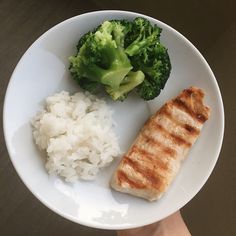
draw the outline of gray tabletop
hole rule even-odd
[[[34,41],[38,37],[52,26],[70,17],[86,12],[103,9],[120,9],[134,11],[146,14],[165,22],[179,31],[189,39],[200,51],[207,60],[216,77],[223,96],[226,118],[226,126],[223,147],[217,164],[211,176],[206,184],[193,200],[186,205],[182,210],[183,215],[188,226],[193,235],[209,236],[222,235],[232,236],[236,234],[236,183],[236,156],[234,147],[236,134],[236,107],[235,103],[236,91],[235,69],[236,65],[236,4],[235,0],[227,1],[196,1],[192,0],[176,1],[155,1],[148,0],[144,1],[92,0],[81,1],[77,0],[69,0],[65,1],[59,0],[0,0],[0,75],[1,109],[4,101],[4,95],[12,72],[23,53]],[[34,197],[21,181],[17,175],[11,163],[6,149],[1,125],[0,151],[0,236],[9,236],[28,235],[32,236],[71,235],[116,235],[114,231],[108,231],[93,229],[73,223],[61,217],[48,209]]]

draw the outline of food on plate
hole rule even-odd
[[[165,85],[171,70],[171,65],[169,56],[166,48],[160,41],[160,37],[162,29],[156,25],[152,25],[147,19],[139,17],[132,21],[122,20],[115,20],[105,21],[95,29],[87,33],[80,38],[77,47],[77,55],[69,57],[70,63],[70,71],[73,77],[82,88],[92,93],[103,90],[114,100],[123,100],[127,98],[128,94],[135,89],[141,98],[145,100],[150,100],[158,96]]]
[[[151,201],[158,199],[166,192],[169,186],[180,169],[181,163],[186,157],[190,149],[198,137],[205,121],[209,118],[209,109],[203,102],[204,94],[202,90],[196,87],[191,87],[184,90],[175,98],[169,101],[147,121],[133,144],[124,156],[115,172],[111,181],[111,185],[115,190],[150,200]]]
[[[87,92],[84,93],[80,92],[70,96],[68,92],[62,91],[46,99],[46,106],[43,111],[36,115],[32,122],[33,130],[33,136],[36,143],[39,148],[47,153],[46,169],[51,174],[57,174],[63,177],[67,182],[72,182],[80,178],[87,180],[94,179],[100,169],[110,164],[112,160],[120,154],[118,139],[113,130],[112,112],[103,99],[99,99]]]

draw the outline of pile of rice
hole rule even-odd
[[[73,182],[80,178],[87,180],[94,179],[100,168],[104,167],[110,164],[112,160],[120,154],[118,139],[113,130],[112,112],[107,105],[104,100],[99,99],[87,92],[84,93],[80,92],[70,96],[68,92],[62,91],[46,99],[46,108],[41,112],[32,120],[33,132],[33,136],[37,145],[41,150],[45,150],[47,154],[46,168],[50,174],[57,174],[65,178],[66,181]]]

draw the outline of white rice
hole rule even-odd
[[[37,145],[41,150],[45,150],[47,154],[46,168],[49,174],[57,174],[65,178],[66,181],[73,182],[80,178],[81,179],[89,180],[94,179],[100,168],[104,167],[110,164],[114,158],[120,154],[118,139],[113,130],[112,112],[107,105],[104,100],[99,99],[87,92],[84,93],[80,92],[70,96],[68,92],[62,91],[46,99],[46,108],[35,117],[32,122],[33,130],[33,136]]]

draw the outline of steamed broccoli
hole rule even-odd
[[[142,71],[138,71],[136,72],[130,71],[120,85],[121,86],[117,89],[114,89],[108,86],[106,88],[106,92],[110,95],[113,100],[118,100],[122,101],[125,99],[126,99],[128,92],[134,89],[137,85],[141,84],[144,80],[145,75],[144,75]]]
[[[164,87],[166,82],[169,77],[171,69],[171,65],[168,53],[166,48],[160,43],[160,39],[161,29],[155,25],[151,25],[149,21],[143,18],[136,18],[133,23],[132,29],[129,35],[127,35],[125,43],[127,45],[126,52],[128,54],[132,64],[135,70],[141,70],[145,75],[145,79],[142,84],[139,85],[137,89],[139,95],[145,100],[150,100],[158,96]]]
[[[85,79],[89,81],[100,83],[104,85],[108,85],[114,88],[118,88],[120,84],[126,75],[132,68],[130,61],[124,51],[124,48],[122,47],[123,25],[106,21],[93,33],[89,34],[82,39],[81,47],[79,48],[79,52],[77,56],[70,58],[71,64],[71,71],[80,84],[80,81]],[[117,33],[119,37],[115,37]]]
[[[125,39],[125,50],[127,54],[131,57],[135,55],[140,54],[140,52],[147,52],[150,48],[152,46],[159,42],[160,35],[161,31],[161,29],[155,25],[153,26],[152,27],[151,23],[147,20],[143,18],[139,17],[135,19],[134,20],[132,24],[131,29],[127,35]]]
[[[160,44],[160,37],[161,29],[155,25],[151,25],[148,20],[140,17],[131,22],[124,20],[116,20],[106,21],[94,30],[82,36],[77,45],[77,55],[69,58],[70,62],[70,70],[73,77],[78,83],[80,87],[93,93],[100,89],[104,89],[110,96],[114,100],[124,100],[127,96],[129,92],[136,88],[140,96],[145,100],[150,100],[157,96],[163,88],[169,76],[171,67],[169,57],[166,48]]]

